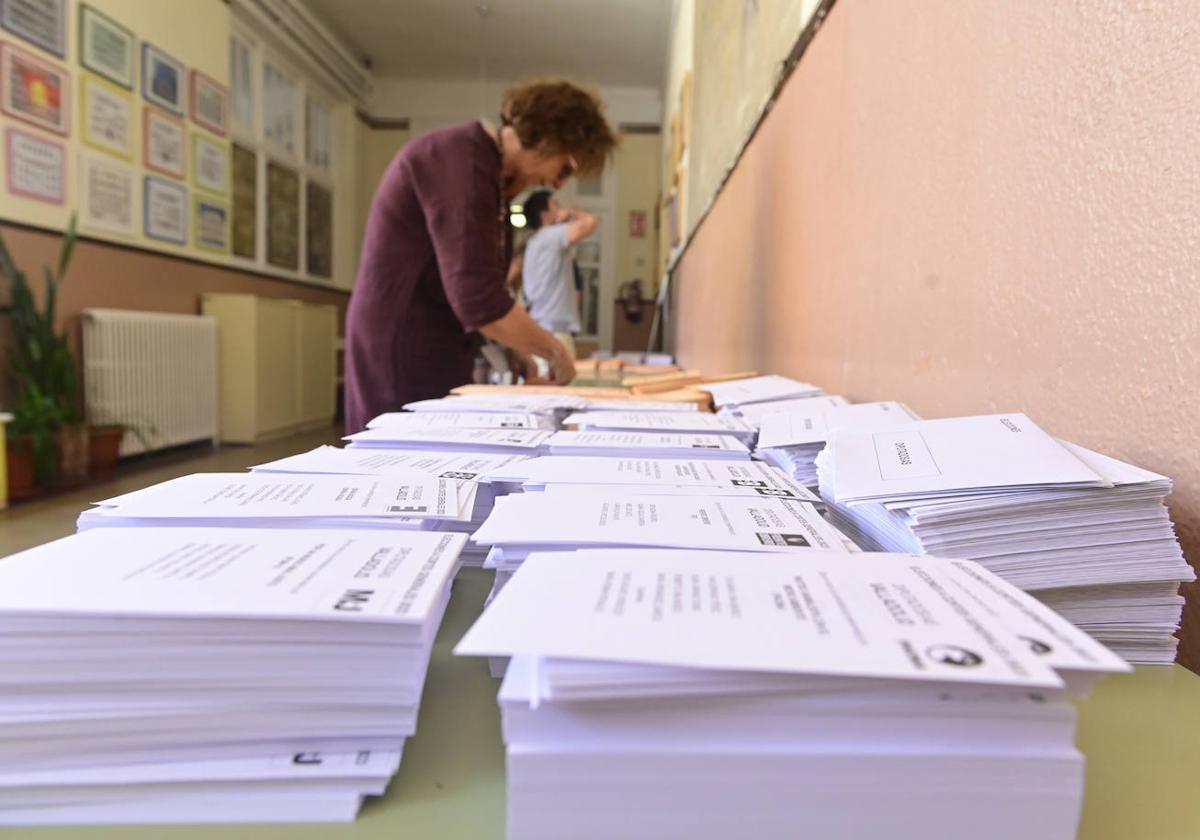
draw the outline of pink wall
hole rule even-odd
[[[900,399],[928,417],[1022,409],[1056,434],[1170,475],[1177,481],[1172,508],[1189,557],[1200,557],[1200,65],[1200,16],[1189,0],[1149,4],[992,3],[930,0],[917,4],[839,0],[685,254],[677,273],[676,349],[686,366],[718,371],[752,367],[799,376],[857,400]],[[1200,666],[1200,610],[1191,602],[1182,660]]]

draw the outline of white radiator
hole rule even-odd
[[[91,309],[83,311],[83,383],[88,420],[91,425],[120,424],[128,428],[119,454],[127,455],[203,440],[215,440],[218,431],[217,330],[215,319],[207,317],[106,309]]]

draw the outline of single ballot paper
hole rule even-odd
[[[523,461],[493,471],[497,477],[521,478],[527,486],[614,485],[647,488],[677,487],[686,490],[719,490],[729,495],[764,496],[819,501],[815,494],[798,484],[778,469],[758,461],[719,461],[699,459],[602,458],[562,456],[547,456]]]
[[[344,438],[352,448],[370,448],[475,452],[505,452],[529,454],[537,454],[553,433],[549,431],[525,429],[474,429],[452,428],[422,429],[376,428],[350,435]]]
[[[461,481],[474,481],[490,473],[501,473],[515,468],[516,464],[530,459],[526,455],[499,455],[430,451],[353,449],[322,446],[307,452],[252,467],[252,471],[258,473],[311,473],[404,476],[419,475]]]
[[[731,435],[747,443],[752,442],[756,430],[737,417],[709,413],[616,411],[586,412],[573,413],[563,421],[565,426],[574,426],[580,430],[631,431]]]
[[[368,422],[367,429],[551,429],[555,426],[550,418],[532,413],[448,411],[424,411],[420,412],[392,412],[381,414]]]
[[[728,405],[740,405],[781,400],[819,396],[824,392],[818,386],[777,375],[766,375],[743,379],[697,386],[702,390],[708,391],[718,409]]]
[[[709,434],[684,434],[652,432],[582,431],[561,431],[553,434],[544,444],[550,455],[575,455],[608,457],[633,456],[666,458],[681,457],[733,460],[750,460],[750,449],[734,436]]]
[[[459,518],[458,481],[423,477],[403,479],[362,476],[249,473],[198,473],[100,502],[98,509],[85,512],[85,516],[149,519],[156,518],[205,520],[335,518],[373,517],[396,518]]]
[[[74,535],[7,557],[0,564],[0,608],[7,621],[41,615],[102,619],[109,617],[160,619],[169,618],[287,619],[422,624],[438,610],[465,539],[464,535],[418,531],[231,529],[211,528],[144,528],[136,529],[100,529]]]
[[[834,481],[834,498],[838,502],[879,498],[894,500],[907,496],[925,496],[1002,489],[1056,489],[1112,486],[1109,482],[1026,416],[1018,413],[927,420],[881,430],[838,428],[829,436],[829,469]]]
[[[510,546],[564,546],[627,545],[786,552],[814,549],[847,550],[848,539],[822,518],[811,503],[778,498],[732,498],[668,496],[588,495],[584,496],[531,493],[500,497],[489,517],[471,539],[477,543]]]
[[[769,414],[762,418],[757,445],[758,449],[798,446],[823,443],[832,429],[841,428],[872,429],[885,426],[909,424],[920,420],[906,405],[896,402],[877,402],[838,406],[825,405],[823,399],[813,399],[812,405],[782,413]]]
[[[797,556],[661,551],[593,551],[532,554],[454,649],[460,655],[529,655],[550,659],[599,661],[697,669],[1018,686],[1030,689],[1057,689],[1065,685],[1053,669],[997,617],[957,592],[946,563],[930,557],[812,552]]]

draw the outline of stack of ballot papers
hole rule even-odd
[[[824,398],[805,401],[812,404],[805,407],[763,416],[755,454],[783,469],[803,485],[817,485],[816,457],[823,448],[829,432],[838,427],[873,428],[910,423],[921,419],[903,404],[895,402],[878,402],[847,405],[828,404]]]
[[[805,398],[789,399],[741,405],[727,405],[717,413],[736,416],[755,429],[760,430],[765,417],[775,414],[797,411],[802,412],[808,411],[815,406],[828,408],[851,405],[846,398],[839,395],[824,395]]]
[[[1128,665],[1042,605],[974,563],[928,557],[815,552],[790,556],[715,552],[596,550],[534,554],[458,644],[456,654],[513,658],[499,696],[507,754],[508,836],[540,840],[656,840],[661,837],[850,838],[1057,840],[1075,836],[1083,797],[1083,758],[1074,747],[1075,710],[1067,697],[1083,695],[1103,675],[1128,670]]]
[[[197,527],[245,527],[291,529],[316,528],[388,528],[412,530],[460,530],[471,523],[477,483],[420,476],[401,478],[360,475],[257,473],[200,473],[181,477],[100,502],[79,515],[77,529],[150,526]]]
[[[750,404],[813,397],[823,395],[823,390],[817,386],[778,375],[766,375],[697,386],[711,395],[714,404],[718,409],[731,408]]]
[[[529,460],[528,456],[510,455],[468,454],[448,452],[336,448],[328,445],[310,451],[252,467],[254,473],[339,474],[403,477],[422,476],[459,482],[459,488],[465,499],[473,495],[474,500],[468,520],[434,521],[426,524],[426,529],[455,531],[469,534],[478,528],[490,513],[496,497],[521,490],[522,480],[492,479],[489,474],[515,471],[518,463]],[[487,552],[472,544],[466,547],[461,554],[463,566],[480,566]],[[472,489],[463,487],[463,482],[477,485]]]
[[[1170,479],[1049,436],[1022,413],[928,420],[879,430],[836,429],[817,461],[820,493],[830,504],[830,517],[864,548],[926,553],[975,560],[1015,585],[1037,596],[1127,659],[1137,663],[1168,663],[1174,660],[1182,602],[1177,588],[1195,576],[1183,557],[1163,500],[1172,491]]]
[[[704,434],[732,436],[749,447],[753,444],[756,436],[756,430],[737,417],[702,412],[586,411],[569,415],[563,422],[564,426],[571,427],[581,431],[609,431],[655,433]]]
[[[721,461],[694,459],[604,458],[563,456],[546,456],[512,463],[493,470],[486,478],[497,481],[520,482],[524,491],[575,490],[586,493],[668,494],[672,495],[774,497],[800,500],[818,503],[820,498],[778,469],[758,461]]]
[[[751,450],[733,435],[652,432],[584,431],[561,431],[555,433],[546,440],[544,446],[546,453],[553,455],[593,456],[601,457],[694,458],[725,460],[750,460]]]
[[[0,560],[0,787],[0,825],[337,821],[353,820],[364,797],[382,794],[399,765],[405,739],[414,733],[428,661],[445,606],[463,535],[397,531],[186,528],[89,530]]]
[[[552,430],[558,427],[552,416],[529,413],[473,411],[429,411],[415,412],[386,412],[368,422],[367,429],[534,429]]]
[[[464,453],[502,453],[532,455],[540,454],[553,432],[527,429],[480,429],[446,428],[412,429],[406,428],[375,428],[344,437],[350,448],[362,448],[449,451]]]

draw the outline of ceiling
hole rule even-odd
[[[592,84],[661,87],[666,60],[671,0],[301,0],[304,4],[357,54],[369,58],[375,75],[418,79],[511,80],[538,75],[561,75]],[[481,17],[480,5],[489,11]]]

